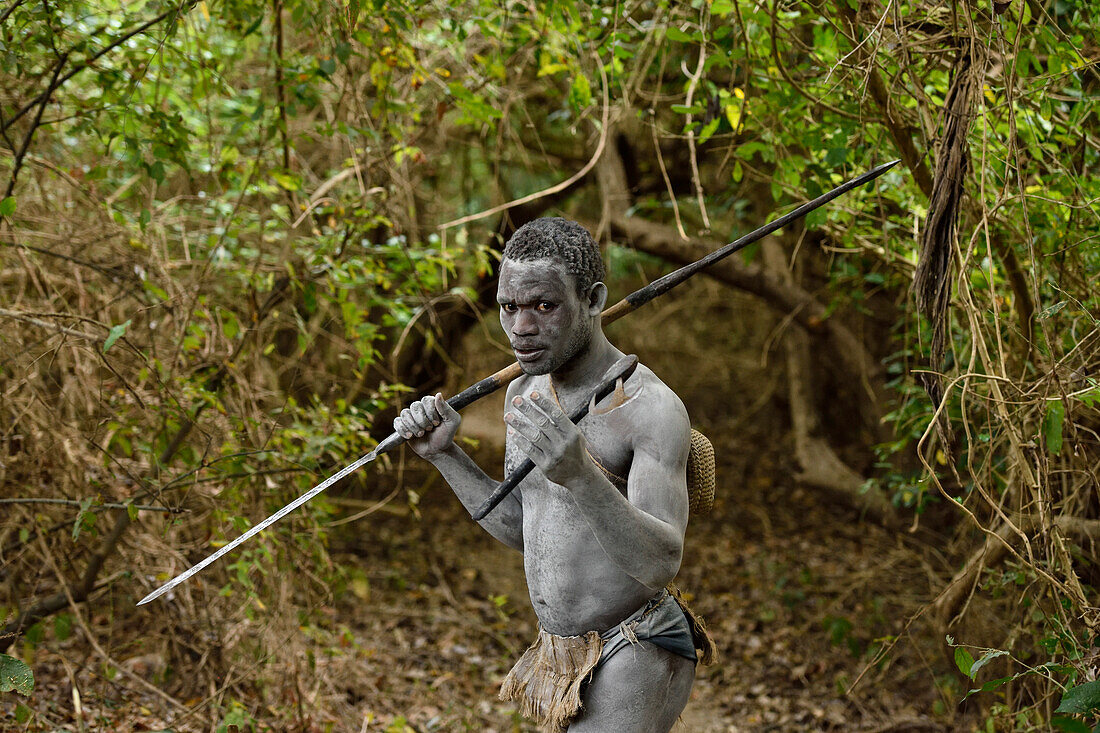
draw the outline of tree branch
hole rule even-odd
[[[918,151],[913,140],[914,130],[900,115],[872,56],[863,43],[855,43],[854,54],[858,64],[866,66],[868,89],[872,98],[883,113],[885,124],[898,149],[904,163],[910,170],[919,187],[926,197],[930,197],[933,189],[932,176],[923,154]],[[858,25],[857,12],[844,0],[837,2],[838,13],[848,22],[851,38],[856,38]]]
[[[53,92],[57,87],[58,77],[65,64],[69,55],[65,54],[59,58],[55,67],[47,93],[41,96],[41,100],[30,128],[25,135],[20,148],[15,154],[13,167],[4,198],[11,196],[25,157],[28,153],[31,141],[40,124],[45,109]]]
[[[881,430],[876,411],[867,407],[883,403],[883,390],[880,365],[867,351],[860,340],[838,321],[829,317],[825,307],[809,293],[796,285],[781,281],[756,264],[746,264],[739,257],[729,257],[704,270],[706,274],[723,283],[758,296],[781,313],[788,314],[806,331],[826,337],[845,372],[861,380],[869,399],[861,401],[861,414],[874,435]],[[697,238],[685,240],[676,228],[626,215],[632,200],[627,184],[624,166],[616,145],[606,146],[597,168],[602,202],[601,213],[609,219],[611,232],[637,249],[680,265],[692,263],[722,246],[723,242]]]
[[[76,500],[40,497],[23,497],[21,498],[0,498],[0,505],[7,504],[44,504],[82,507],[83,502]],[[145,505],[133,505],[114,502],[95,504],[94,508],[121,509],[127,509],[131,506],[138,510],[171,513],[184,513],[189,510],[176,508]]]
[[[97,551],[92,555],[78,584],[72,588],[72,596],[75,602],[80,602],[86,599],[93,588],[99,573],[106,559],[114,550],[131,521],[127,511],[120,511],[115,524]],[[68,596],[63,590],[39,602],[23,613],[0,631],[0,653],[6,652],[16,638],[32,625],[66,607],[70,601]]]
[[[201,0],[188,0],[180,6],[172,8],[163,12],[129,32],[117,38],[102,49],[74,67],[68,72],[53,81],[47,90],[32,99],[22,107],[10,118],[4,121],[0,127],[0,133],[6,132],[12,125],[38,104],[49,97],[54,91],[62,86],[77,74],[93,65],[98,59],[122,45],[131,38],[142,33],[173,15],[178,16],[190,11]],[[66,56],[72,52],[71,48],[66,52]]]
[[[12,4],[0,15],[0,25],[2,25],[15,10],[26,2],[26,0],[13,0]]]
[[[443,230],[481,219],[509,209],[567,189],[574,184],[584,178],[600,158],[605,148],[609,133],[610,123],[610,110],[608,82],[602,63],[597,59],[603,85],[603,111],[600,128],[600,135],[595,152],[592,157],[584,166],[568,179],[545,189],[483,211],[440,224],[438,228]]]
[[[796,459],[801,469],[796,476],[798,481],[808,486],[822,490],[856,509],[863,515],[884,526],[897,527],[899,523],[893,505],[879,490],[865,488],[865,478],[842,461],[823,436],[818,408],[813,397],[811,357],[809,338],[803,330],[789,329],[784,337],[784,348],[786,359],[789,407]],[[786,285],[794,287],[796,282],[787,267],[783,250],[773,236],[762,240],[765,265]]]
[[[73,602],[83,602],[91,591],[106,559],[113,553],[119,541],[131,523],[129,511],[119,511],[117,521],[99,548],[89,560],[79,582],[71,588]],[[64,589],[42,600],[20,615],[0,631],[0,653],[6,651],[18,636],[35,623],[66,607],[71,600]],[[157,459],[156,466],[162,466],[172,460],[184,444],[209,402],[201,400],[188,417],[180,426]],[[288,275],[277,281],[265,301],[256,313],[255,324],[247,333],[255,333],[259,323],[263,321],[286,296],[290,280]],[[241,352],[249,339],[242,339],[236,346],[233,351],[205,381],[204,390],[210,392],[219,392],[229,372],[229,365]]]
[[[885,125],[895,143],[904,163],[910,170],[919,188],[927,198],[932,199],[934,186],[933,177],[924,153],[919,152],[914,141],[915,129],[904,120],[893,103],[890,93],[874,60],[862,44],[857,44],[853,50],[858,62],[866,66],[868,90],[873,100],[883,113]],[[1001,236],[990,236],[991,248],[1005,269],[1013,294],[1014,306],[1025,346],[1025,360],[1032,350],[1034,304],[1025,275],[1014,250]],[[858,13],[842,0],[836,4],[840,14],[848,23],[851,39],[857,36]],[[971,209],[975,203],[970,200]],[[976,214],[981,218],[981,211]]]
[[[933,603],[933,607],[941,629],[947,630],[959,616],[975,589],[982,571],[987,568],[992,568],[999,564],[1020,540],[1020,533],[1028,534],[1040,526],[1040,518],[1036,516],[1026,516],[1015,520],[1015,525],[1006,522],[995,531],[988,534],[982,546],[969,557],[963,568],[959,570]],[[1053,518],[1052,527],[1081,539],[1100,540],[1100,520],[1092,520],[1066,515]]]

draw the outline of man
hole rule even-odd
[[[551,731],[619,733],[669,731],[685,705],[693,683],[697,646],[692,622],[666,588],[680,567],[689,504],[685,477],[690,427],[684,404],[650,370],[640,365],[624,384],[575,427],[567,418],[597,385],[605,371],[623,355],[603,334],[600,317],[608,295],[598,247],[584,227],[558,217],[535,220],[517,230],[504,249],[497,294],[501,323],[524,373],[507,391],[505,472],[509,473],[529,457],[537,468],[480,524],[498,540],[523,553],[529,593],[540,627],[539,636],[506,678],[500,694]],[[393,423],[416,453],[434,464],[469,511],[473,512],[496,485],[453,440],[461,419],[438,394],[413,403]]]

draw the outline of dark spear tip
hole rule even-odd
[[[807,214],[846,193],[880,176],[898,163],[900,158],[880,165],[848,181],[762,226],[750,233],[714,251],[702,258],[658,279],[629,295],[610,309],[613,317],[604,319],[606,323],[634,310],[655,298],[662,295],[702,270],[772,233],[803,217]]]
[[[872,177],[876,177],[882,173],[898,164],[902,160],[899,158],[880,165],[870,171],[866,175]]]

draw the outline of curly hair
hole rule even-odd
[[[586,229],[576,222],[557,217],[546,217],[533,220],[516,230],[504,247],[502,258],[517,261],[529,261],[537,259],[554,259],[564,263],[575,280],[578,295],[583,296],[593,284],[604,279],[605,271],[598,245]]]

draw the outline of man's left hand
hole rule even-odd
[[[594,466],[586,451],[586,442],[580,430],[569,419],[555,402],[536,390],[527,397],[517,395],[512,401],[513,409],[506,414],[504,419],[509,427],[509,434],[517,446],[543,473],[550,481],[570,488],[578,480],[586,478]]]

